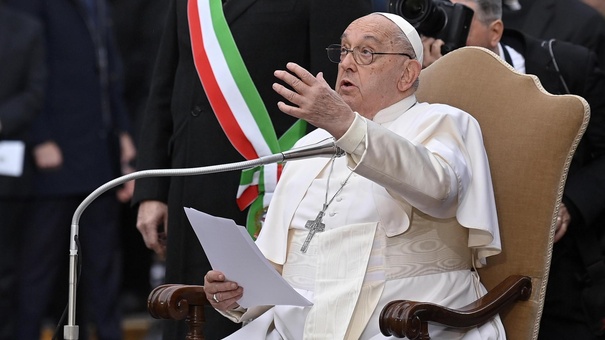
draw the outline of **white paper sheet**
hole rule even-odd
[[[0,141],[0,175],[10,176],[15,177],[19,177],[22,175],[24,158],[25,146],[24,142],[20,141]]]
[[[292,288],[281,276],[259,250],[245,228],[237,225],[233,220],[217,217],[189,208],[183,208],[206,254],[213,269],[223,272],[227,279],[238,283],[244,290],[243,296],[238,302],[241,306],[246,308],[263,305],[285,305],[308,306],[313,304]]]

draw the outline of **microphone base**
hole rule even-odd
[[[71,326],[67,325],[65,326],[64,327],[64,339],[67,340],[78,340],[79,336],[79,328],[77,325]]]

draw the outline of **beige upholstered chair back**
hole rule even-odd
[[[545,294],[558,206],[561,198],[569,162],[589,119],[588,105],[582,98],[570,95],[553,96],[545,92],[536,77],[517,73],[497,56],[486,49],[474,47],[466,47],[452,52],[421,72],[419,89],[417,95],[419,101],[446,103],[467,111],[477,119],[481,126],[490,163],[498,212],[503,251],[500,255],[488,259],[488,267],[478,269],[482,281],[489,290],[510,275],[515,274],[531,276],[534,289],[529,301],[519,301],[510,309],[501,314],[509,339],[523,340],[536,338]]]

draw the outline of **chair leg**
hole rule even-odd
[[[188,333],[185,340],[203,340],[203,335],[202,331],[204,316],[204,307],[201,305],[190,306],[189,313],[185,320],[188,326]]]
[[[204,286],[173,284],[167,284],[156,287],[150,294],[148,300],[148,310],[151,316],[157,319],[185,320],[188,327],[188,333],[186,337],[187,340],[203,340],[203,334],[202,332],[205,319],[204,310],[204,305],[209,305],[204,293]]]

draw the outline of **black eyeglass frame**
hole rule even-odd
[[[330,44],[326,49],[327,54],[330,61],[334,63],[340,63],[345,58],[347,54],[352,53],[354,59],[357,64],[362,65],[369,65],[373,63],[375,55],[399,55],[406,56],[411,59],[416,59],[409,54],[401,52],[402,53],[394,52],[369,52],[372,56],[369,63],[364,63],[360,62],[356,56],[355,49],[358,49],[358,45],[352,49],[348,49],[339,44]],[[331,59],[330,51],[337,51],[339,52],[338,56],[338,60]],[[347,52],[343,55],[343,51]]]

